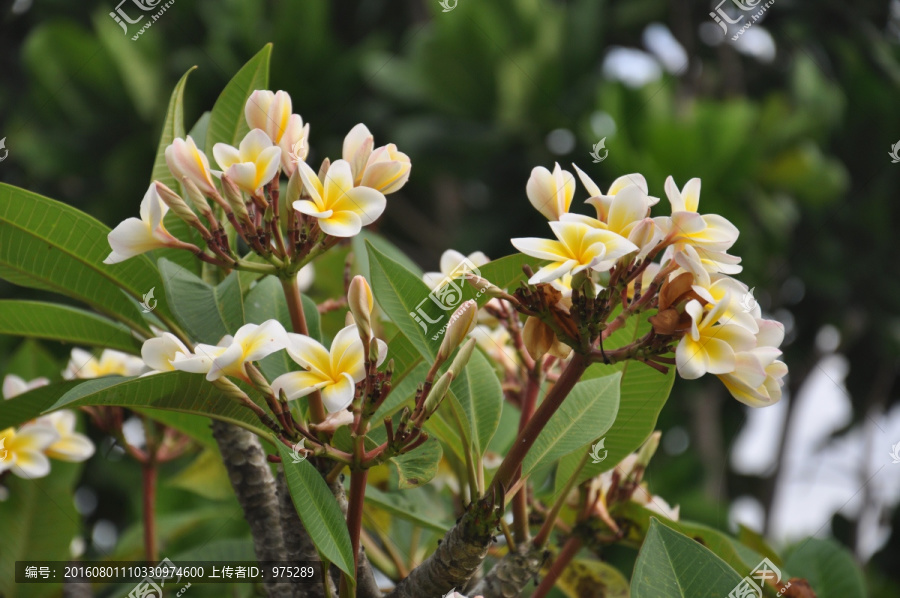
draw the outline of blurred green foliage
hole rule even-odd
[[[290,91],[296,111],[311,123],[311,164],[339,154],[343,136],[356,122],[366,122],[380,143],[394,142],[413,159],[411,183],[392,197],[379,228],[427,270],[434,268],[443,249],[480,250],[495,258],[512,252],[509,237],[544,234],[545,224],[525,199],[524,187],[532,166],[576,162],[603,187],[622,173],[642,172],[657,197],[668,174],[681,184],[694,175],[703,178],[702,209],[729,217],[743,233],[733,251],[744,258],[743,281],[753,288],[765,310],[789,322],[785,359],[791,368],[789,388],[794,395],[821,356],[814,339],[826,323],[841,332],[840,351],[849,360],[848,388],[857,422],[896,403],[900,325],[900,282],[897,190],[900,171],[885,154],[900,135],[900,54],[887,3],[874,1],[803,3],[778,2],[765,22],[777,48],[774,61],[765,62],[740,54],[731,45],[707,45],[700,33],[709,24],[709,2],[562,0],[461,0],[454,11],[443,14],[437,1],[304,1],[179,0],[134,43],[108,15],[115,1],[0,1],[0,120],[10,157],[0,165],[0,179],[69,203],[112,225],[134,213],[147,184],[170,89],[189,66],[198,65],[185,94],[187,123],[194,122],[234,72],[266,42],[273,41],[272,88]],[[729,498],[745,493],[771,501],[774,480],[724,473],[728,448],[745,419],[743,409],[718,388],[679,384],[658,426],[689,428],[695,449],[673,458],[661,455],[650,471],[653,488],[693,518],[722,527]],[[664,22],[688,53],[688,67],[635,89],[603,76],[603,58],[612,46],[641,47],[646,25]],[[868,567],[873,595],[898,595],[899,520],[894,513],[894,534]],[[95,485],[116,523],[133,522],[137,506],[104,480],[129,474],[106,462],[83,481]],[[161,510],[185,508],[185,488],[161,488]],[[698,409],[713,410],[714,429],[691,427]],[[604,136],[610,158],[593,165],[588,152]],[[853,528],[835,520],[835,534],[849,543]],[[548,144],[548,134],[561,129],[564,149]],[[697,480],[725,481],[712,496]],[[3,296],[35,296],[2,283]],[[18,341],[0,339],[8,357]],[[574,210],[584,211],[581,189]]]

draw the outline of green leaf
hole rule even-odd
[[[612,365],[595,364],[590,367],[582,380],[608,375],[617,371],[622,372],[619,407],[615,421],[605,435],[605,448],[608,452],[606,459],[596,464],[588,461],[577,478],[578,485],[614,467],[624,458],[643,444],[655,428],[658,416],[669,397],[675,378],[675,368],[671,367],[665,375],[644,364],[630,360],[623,363]],[[612,349],[623,346],[644,335],[650,329],[647,319],[653,313],[645,313],[637,317],[633,317],[604,343],[604,348]],[[559,492],[574,472],[582,455],[577,453],[565,458],[561,461],[556,474],[555,491]]]
[[[128,299],[119,289],[139,300],[153,288],[162,286],[161,278],[149,258],[142,256],[133,257],[125,264],[103,265],[110,251],[107,239],[109,228],[83,212],[56,201],[0,182],[0,277],[18,285],[56,292],[83,302],[102,312],[142,330],[150,331],[135,302]],[[156,310],[157,315],[167,316],[172,315],[164,304]]]
[[[183,75],[176,85],[171,95],[165,119],[158,146],[150,181],[160,181],[179,193],[181,189],[181,183],[170,172],[165,159],[165,150],[177,138],[185,138],[185,132],[183,102],[184,91],[188,77],[197,67],[193,66]],[[203,142],[202,138],[199,142]]]
[[[0,430],[13,426],[17,426],[35,418],[52,406],[63,395],[83,382],[82,380],[75,380],[50,385],[38,388],[8,400],[0,401]]]
[[[57,394],[58,399],[43,412],[86,405],[100,405],[159,409],[206,416],[240,426],[268,439],[270,430],[264,427],[253,412],[227,397],[201,375],[182,372],[166,372],[138,378],[110,377],[94,379],[82,382],[61,396]],[[249,395],[252,399],[255,395],[250,391]]]
[[[333,563],[350,576],[354,576],[354,557],[349,534],[343,514],[330,490],[319,472],[308,462],[292,463],[290,449],[280,442],[276,441],[276,445],[280,454],[290,493],[297,512],[310,538],[323,557]]]
[[[832,540],[808,538],[788,549],[783,567],[790,572],[790,576],[805,578],[816,593],[817,598],[863,598],[867,596],[865,580],[860,570],[856,565],[852,556],[847,550]],[[787,577],[783,571],[783,577]]]
[[[176,85],[170,97],[151,176],[151,181],[160,181],[176,192],[183,195],[181,183],[169,170],[165,157],[165,151],[175,138],[186,138],[183,103],[184,91],[188,77],[197,67],[193,65],[181,78]],[[166,215],[165,225],[168,231],[178,238],[198,246],[204,246],[198,232],[173,213]],[[156,256],[168,259],[196,274],[200,274],[201,264],[190,252],[174,249],[160,249],[155,252]],[[204,138],[193,138],[201,147],[204,142]]]
[[[216,344],[226,334],[234,334],[244,322],[243,303],[237,270],[232,272],[218,285],[214,287],[180,266],[162,257],[159,261],[159,269],[166,280],[165,289],[167,301],[176,318],[191,338],[201,343]]]
[[[608,563],[602,561],[585,559],[574,559],[565,569],[555,586],[568,598],[628,598],[629,594],[628,581],[619,570]]]
[[[571,392],[543,429],[523,462],[523,477],[538,467],[552,464],[558,459],[575,451],[596,438],[603,436],[615,420],[619,407],[619,385],[621,376],[618,372],[604,377],[581,381],[575,385]],[[584,455],[578,454],[579,459]]]
[[[398,248],[384,237],[364,228],[360,233],[353,238],[351,244],[354,256],[354,266],[355,272],[364,276],[367,280],[371,279],[368,253],[366,245],[370,244],[385,255],[421,278],[423,273],[420,267]]]
[[[42,344],[32,339],[27,339],[21,342],[13,355],[6,364],[6,374],[15,374],[26,380],[31,380],[38,377],[46,377],[51,380],[59,376],[61,367],[56,358],[46,350]]]
[[[209,416],[198,414],[192,414],[174,411],[168,411],[157,409],[146,409],[133,407],[132,410],[176,430],[190,437],[203,447],[217,450],[218,445],[212,435]]]
[[[249,130],[244,115],[244,108],[247,100],[254,90],[268,88],[269,69],[272,44],[268,43],[240,69],[226,86],[215,103],[211,112],[206,143],[206,154],[212,156],[213,145],[220,142],[236,147]]]
[[[2,300],[0,304],[0,334],[4,334],[62,341],[68,343],[111,348],[133,354],[139,354],[141,345],[126,327],[81,309],[49,303],[30,301]]]
[[[631,598],[720,598],[728,595],[743,578],[711,551],[698,543],[652,519],[649,531],[636,561],[631,583]]]
[[[439,463],[442,457],[441,445],[434,439],[429,437],[423,444],[410,452],[393,457],[389,461],[396,469],[399,476],[399,490],[418,487],[431,481],[436,474]]]
[[[211,500],[219,500],[232,496],[233,492],[226,469],[223,464],[221,455],[217,449],[207,449],[200,453],[189,465],[167,480],[166,484],[195,493]]]
[[[473,448],[477,457],[482,456],[495,432],[499,423],[503,399],[503,391],[493,367],[486,357],[479,351],[474,351],[462,375],[451,383],[451,391],[446,398],[462,411],[462,419],[469,446]]]
[[[38,480],[24,479],[9,474],[4,481],[10,496],[0,503],[0,537],[2,541],[3,558],[0,558],[0,595],[11,597],[41,597],[59,595],[60,588],[59,584],[45,585],[15,585],[14,563],[21,560],[45,560],[68,561],[70,557],[69,545],[80,529],[80,517],[76,511],[72,496],[82,468],[80,464],[52,461],[50,475]]]
[[[372,485],[366,487],[366,494],[365,498],[367,505],[374,505],[391,514],[426,528],[431,529],[443,534],[452,527],[453,522],[441,508],[441,501],[436,494],[429,497],[422,494],[434,489],[424,488],[418,492],[413,493],[396,491],[385,492]]]

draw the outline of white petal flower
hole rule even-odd
[[[296,281],[299,289],[302,293],[308,291],[311,287],[315,279],[315,269],[312,263],[308,263],[301,268],[297,273],[296,277]]]
[[[59,438],[47,447],[44,452],[48,457],[69,462],[79,462],[84,461],[91,457],[95,451],[94,443],[86,436],[75,431],[76,423],[76,417],[75,412],[68,410],[61,410],[40,417],[33,423],[26,424],[22,427],[23,431],[34,426],[49,426],[56,430]]]
[[[296,160],[305,160],[309,150],[307,142],[309,127],[298,114],[292,114],[292,101],[289,94],[284,91],[273,92],[268,90],[256,90],[251,95],[245,105],[245,117],[250,128],[263,130],[275,145],[281,149],[281,166],[289,178],[296,167]]]
[[[174,246],[180,244],[179,240],[172,236],[165,228],[163,220],[169,208],[162,200],[159,195],[155,184],[151,183],[140,204],[140,218],[129,218],[122,222],[108,234],[108,241],[112,250],[109,256],[104,260],[104,264],[114,264],[154,249],[169,246]]]
[[[557,239],[526,238],[512,239],[512,245],[527,255],[552,262],[543,267],[530,278],[529,284],[550,282],[567,274],[576,274],[586,269],[601,271],[609,270],[619,258],[638,249],[633,243],[613,232],[590,226],[582,222],[557,221],[549,223]]]
[[[365,351],[356,326],[352,325],[344,328],[336,335],[329,350],[310,336],[290,333],[287,349],[291,358],[307,371],[285,373],[272,382],[272,388],[277,393],[284,390],[288,399],[292,400],[306,396],[318,390],[322,393],[323,402],[327,410],[332,413],[345,409],[352,402],[355,392],[355,385],[365,377]],[[387,345],[378,339],[379,354],[377,364],[380,365],[386,357]]]
[[[531,204],[550,221],[555,221],[568,212],[575,192],[575,179],[571,173],[562,169],[557,162],[552,173],[544,167],[534,167],[526,186],[526,193]]]
[[[448,249],[442,255],[440,261],[440,272],[428,272],[423,275],[423,279],[426,284],[433,289],[441,285],[447,278],[454,279],[465,273],[470,272],[473,266],[477,268],[488,263],[490,260],[483,252],[479,251],[474,252],[466,256],[459,252],[453,249]]]
[[[46,476],[50,470],[50,463],[44,452],[50,445],[59,440],[60,436],[54,427],[44,423],[24,426],[18,431],[11,427],[0,431],[0,454],[4,457],[0,462],[0,473],[10,469],[16,476],[28,479],[32,479]]]
[[[783,340],[785,327],[777,321],[760,319],[757,323],[756,348],[736,354],[736,366],[733,372],[718,376],[735,399],[751,407],[762,407],[774,404],[781,399],[782,393],[783,379],[788,372],[787,366],[777,359],[782,353],[778,348]]]
[[[361,184],[366,165],[374,147],[374,137],[364,123],[359,123],[353,127],[344,139],[342,151],[342,157],[350,166],[354,185],[357,186]]]
[[[261,129],[256,128],[250,131],[241,142],[238,149],[224,143],[218,143],[214,145],[213,150],[214,157],[227,176],[234,181],[236,185],[246,192],[253,194],[265,184],[270,182],[276,175],[280,166],[282,149],[273,143],[269,136]]]
[[[207,380],[213,381],[225,376],[231,376],[249,381],[245,368],[246,363],[259,360],[286,347],[288,342],[287,333],[279,321],[271,319],[259,325],[247,324],[238,329],[234,337],[226,336],[216,346],[197,344],[192,355],[178,351],[171,363],[174,369],[195,373],[205,373]]]
[[[411,170],[411,162],[408,156],[398,150],[395,144],[391,143],[373,150],[368,159],[360,182],[361,186],[373,188],[386,195],[397,191],[405,185],[409,178]]]
[[[186,355],[190,353],[189,349],[176,337],[172,334],[168,332],[163,332],[157,337],[149,339],[143,343],[141,353],[144,363],[153,370],[159,372],[174,371],[175,367],[171,364],[179,353]]]
[[[191,137],[187,135],[186,139],[177,138],[165,149],[165,159],[171,173],[180,181],[185,177],[195,184],[200,191],[210,197],[219,195],[213,180],[212,174],[206,154],[198,148]]]
[[[686,379],[697,379],[706,373],[725,374],[734,372],[736,367],[735,354],[752,349],[757,343],[752,333],[742,326],[731,323],[719,323],[730,303],[730,298],[726,298],[716,304],[709,310],[705,310],[698,300],[690,300],[684,309],[692,317],[692,329],[683,336],[676,349],[676,364],[679,375]]]
[[[4,399],[10,399],[35,389],[49,384],[49,379],[42,377],[36,378],[30,381],[26,381],[22,378],[13,374],[9,374],[4,377],[2,385],[2,394]]]
[[[141,358],[111,349],[104,349],[99,360],[91,353],[79,348],[74,348],[71,353],[70,360],[66,369],[63,373],[63,377],[68,380],[75,379],[89,379],[112,375],[127,376],[136,376],[142,373],[145,368],[144,362]]]
[[[354,187],[350,165],[345,160],[338,160],[329,166],[323,183],[315,172],[304,162],[298,164],[299,170],[304,186],[311,198],[293,202],[294,209],[317,219],[319,226],[326,234],[337,237],[351,237],[357,235],[363,226],[371,224],[382,214],[386,206],[386,199],[382,193],[369,187]]]
[[[659,198],[648,195],[649,191],[646,179],[639,173],[628,174],[617,178],[610,186],[607,193],[603,194],[598,185],[583,171],[573,164],[582,184],[591,196],[586,202],[594,207],[597,212],[597,218],[606,223],[613,199],[622,190],[631,185],[637,186],[646,196],[650,207],[659,202]]]

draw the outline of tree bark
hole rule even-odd
[[[547,551],[542,548],[536,548],[529,542],[520,545],[516,551],[511,551],[500,560],[496,564],[479,583],[470,590],[469,595],[475,596],[481,595],[485,598],[516,598],[530,581],[536,579],[548,555]]]
[[[399,583],[388,598],[441,598],[450,591],[462,588],[480,567],[493,540],[493,535],[503,511],[496,507],[493,499],[485,498],[469,507],[461,519],[445,536],[434,553],[411,572],[409,576]]]
[[[259,439],[248,430],[213,419],[212,431],[220,450],[230,480],[251,530],[256,557],[261,561],[285,560],[286,551],[281,529],[281,520],[274,478]],[[264,586],[269,598],[293,598],[295,593],[291,584],[280,582],[266,582]]]

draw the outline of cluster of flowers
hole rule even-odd
[[[530,203],[547,218],[555,239],[533,238],[512,239],[512,244],[524,254],[550,262],[532,275],[529,284],[549,283],[562,292],[563,304],[570,297],[573,277],[584,272],[599,286],[609,279],[609,270],[651,258],[664,247],[660,263],[648,264],[640,280],[646,290],[654,279],[661,282],[656,316],[650,319],[658,334],[682,335],[676,349],[677,371],[685,379],[696,379],[707,373],[717,375],[736,399],[751,406],[765,406],[780,401],[782,381],[788,369],[778,358],[785,330],[779,322],[762,318],[759,307],[746,301],[748,287],[730,276],[741,272],[740,259],[727,253],[739,235],[737,228],[721,215],[699,215],[700,179],[691,179],[680,191],[670,176],[664,186],[672,210],[669,216],[650,217],[650,210],[660,199],[648,195],[648,186],[642,174],[630,174],[616,179],[605,194],[582,170],[575,168],[583,185],[591,197],[586,202],[596,209],[596,217],[569,213],[576,186],[574,175],[556,165],[552,172],[542,167],[534,168],[526,188]],[[629,290],[630,296],[641,289],[635,282]]]
[[[18,428],[10,427],[0,431],[0,475],[8,470],[15,475],[27,479],[33,479],[43,477],[49,474],[51,469],[50,458],[70,462],[81,462],[91,457],[95,451],[95,447],[89,438],[75,431],[76,421],[75,413],[70,410],[61,410],[37,418],[24,424]],[[17,375],[9,374],[3,379],[2,390],[3,398],[7,400],[24,393],[49,384],[49,379],[41,377],[27,382]]]
[[[173,176],[180,181],[191,204],[216,229],[207,199],[220,206],[233,222],[248,230],[258,229],[268,203],[261,190],[268,185],[277,185],[282,171],[291,181],[290,190],[296,197],[290,204],[300,221],[305,216],[315,221],[321,231],[332,237],[351,237],[380,217],[386,206],[385,196],[402,188],[409,178],[411,167],[410,159],[391,143],[375,149],[373,136],[364,124],[358,124],[345,137],[341,159],[331,162],[326,159],[317,173],[307,164],[309,127],[298,114],[293,114],[290,95],[283,91],[256,90],[245,104],[245,118],[251,129],[236,148],[224,143],[214,144],[213,155],[221,170],[211,170],[209,159],[190,136],[175,139],[165,152],[166,162]],[[197,217],[180,196],[161,182],[154,181],[147,190],[140,207],[140,218],[129,218],[118,225],[108,236],[112,251],[104,263],[113,264],[157,248],[170,247],[199,252],[197,248],[174,237],[164,226],[164,217],[169,209],[196,227],[199,223]],[[251,212],[258,206],[258,215]],[[274,248],[269,244],[263,251]]]

